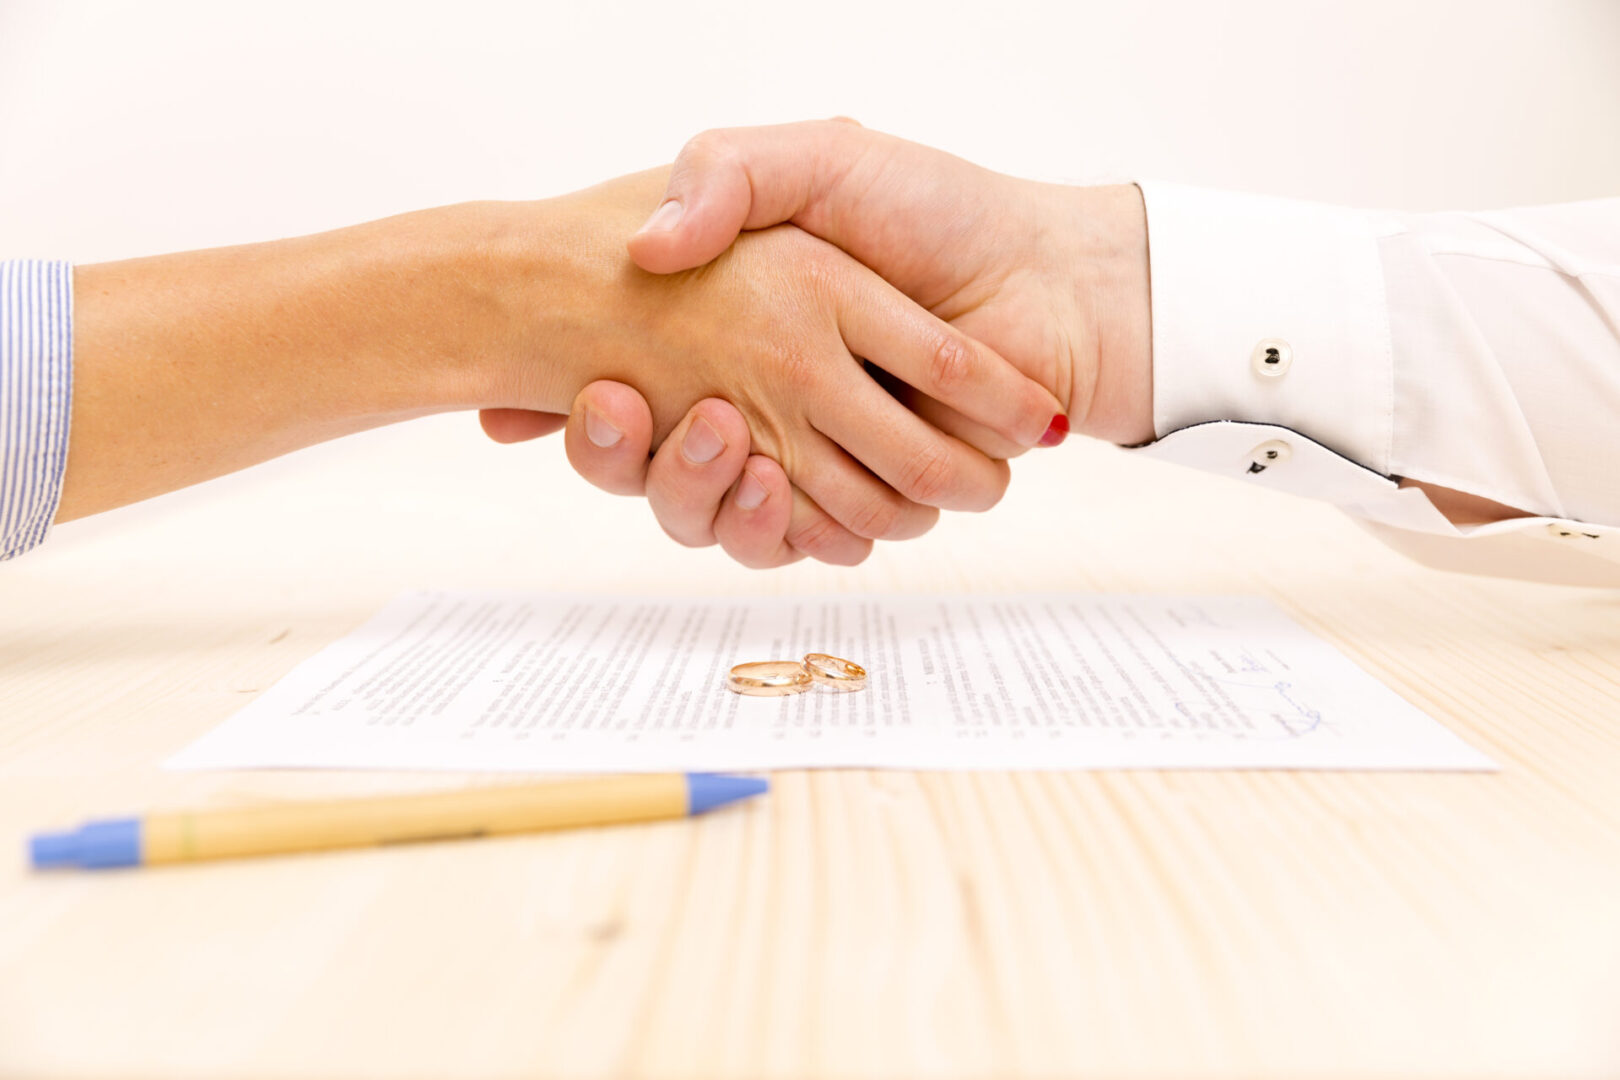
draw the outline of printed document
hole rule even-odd
[[[1253,768],[1478,770],[1495,768],[1488,759],[1263,598],[1092,594],[839,596],[705,599],[539,594],[422,592],[403,594],[365,625],[320,652],[170,762],[176,768],[304,767],[523,771],[527,772],[725,770],[852,766],[935,769]],[[726,689],[726,674],[738,662],[798,659],[810,651],[835,654],[868,668],[868,688],[850,693],[821,687],[789,697],[746,697]]]

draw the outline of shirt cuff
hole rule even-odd
[[[58,509],[65,466],[69,431],[72,371],[72,269],[70,263],[49,261],[0,261],[0,560],[12,558],[38,545],[45,537]]]
[[[1238,421],[1286,427],[1381,475],[1389,473],[1393,419],[1393,370],[1376,217],[1362,211],[1282,199],[1200,189],[1159,182],[1142,182],[1149,241],[1153,349],[1154,425],[1157,438],[1208,421]]]

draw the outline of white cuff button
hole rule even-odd
[[[1247,473],[1256,474],[1264,471],[1271,466],[1285,463],[1291,456],[1291,448],[1288,443],[1280,440],[1270,440],[1257,446],[1250,452]]]
[[[1251,354],[1251,366],[1256,375],[1268,378],[1279,378],[1286,373],[1292,362],[1292,349],[1288,343],[1280,339],[1263,339],[1255,346]]]

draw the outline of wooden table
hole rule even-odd
[[[0,569],[0,956],[0,1077],[812,1077],[1617,1076],[1620,1061],[1620,594],[1464,578],[1421,569],[1386,551],[1334,511],[1080,445],[1030,457],[996,513],[956,520],[851,572],[812,566],[758,575],[664,541],[639,503],[596,495],[566,473],[558,445],[503,449],[479,442],[470,418],[449,416],[318,449],[229,480],[63,529],[48,547]],[[419,586],[730,592],[1056,589],[1265,593],[1503,765],[1499,775],[1208,773],[919,774],[855,771],[780,774],[769,801],[688,823],[102,875],[30,875],[20,856],[29,831],[129,811],[486,783],[485,777],[333,773],[170,774],[158,763],[404,589]]]

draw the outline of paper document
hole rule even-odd
[[[954,769],[1184,768],[1491,769],[1493,763],[1262,598],[1084,594],[685,599],[641,597],[423,592],[402,595],[367,624],[319,653],[170,762],[178,768],[311,767],[545,771],[731,770],[836,766]],[[724,686],[732,664],[798,658],[809,652],[835,653],[869,669],[869,688],[853,693],[819,688],[790,697],[744,697]]]

